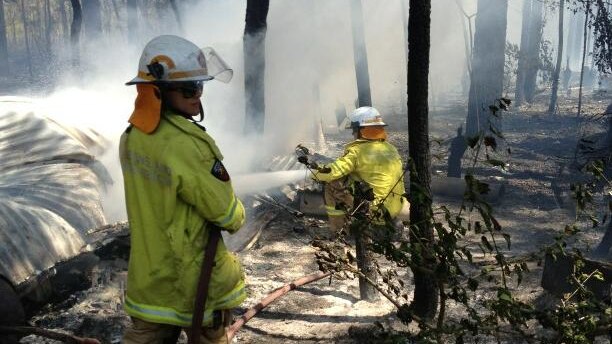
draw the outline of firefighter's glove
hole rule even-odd
[[[319,171],[317,172],[324,173],[331,173],[331,168],[326,166],[321,166],[320,168],[317,164],[316,169]],[[316,163],[315,164],[316,166]]]
[[[301,163],[308,166],[309,164],[307,156],[298,156],[297,160]]]

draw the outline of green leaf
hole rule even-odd
[[[511,242],[510,235],[506,233],[502,233],[502,235],[505,240],[507,244],[507,248],[510,249],[511,247]]]
[[[490,190],[489,184],[483,182],[477,181],[476,185],[478,193],[481,194],[488,194]]]
[[[497,231],[501,231],[502,229],[502,228],[498,221],[492,216],[491,215],[491,220],[493,224],[494,229]]]
[[[475,234],[479,234],[483,232],[483,228],[480,222],[481,221],[475,221],[474,226],[474,230]]]
[[[485,236],[481,236],[481,241],[484,246],[491,252],[493,251],[493,247]]]
[[[498,299],[501,300],[509,302],[512,302],[513,300],[511,295],[508,291],[503,289],[499,289],[498,292]]]
[[[468,288],[472,291],[476,291],[476,288],[477,290],[479,284],[478,281],[472,278],[468,278],[467,285],[468,283]]]
[[[470,137],[466,137],[466,139],[467,143],[470,148],[474,148],[477,144],[480,138],[480,135],[478,134],[475,135]]]
[[[517,265],[515,265],[514,268],[514,270],[517,276],[517,288],[520,285],[523,279],[523,274],[521,268]]]
[[[491,136],[485,136],[484,138],[484,142],[485,146],[491,147],[494,151],[495,149],[496,151],[497,145],[495,138]]]

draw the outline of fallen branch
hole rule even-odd
[[[101,344],[101,342],[96,339],[90,338],[84,338],[72,335],[41,328],[29,326],[0,326],[0,333],[7,334],[17,334],[25,336],[30,335],[35,335],[59,341],[70,344]]]
[[[279,298],[288,293],[288,292],[306,284],[331,276],[331,272],[318,272],[300,278],[275,290],[267,295],[265,298],[245,312],[241,317],[232,324],[228,330],[227,334],[230,342],[240,328],[260,311]]]

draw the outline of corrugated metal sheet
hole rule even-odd
[[[87,230],[104,224],[105,220],[100,202],[99,192],[102,182],[98,173],[105,172],[92,155],[90,148],[101,142],[95,134],[64,127],[46,118],[25,112],[28,103],[22,102],[16,107],[0,98],[0,273],[18,286],[50,268],[55,264],[77,255],[85,246],[84,235]],[[9,108],[18,110],[6,113]]]

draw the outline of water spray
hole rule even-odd
[[[232,176],[232,181],[233,187],[237,195],[242,196],[262,192],[267,190],[303,180],[306,176],[307,170],[289,170],[287,171],[265,172],[239,175],[235,176]]]

